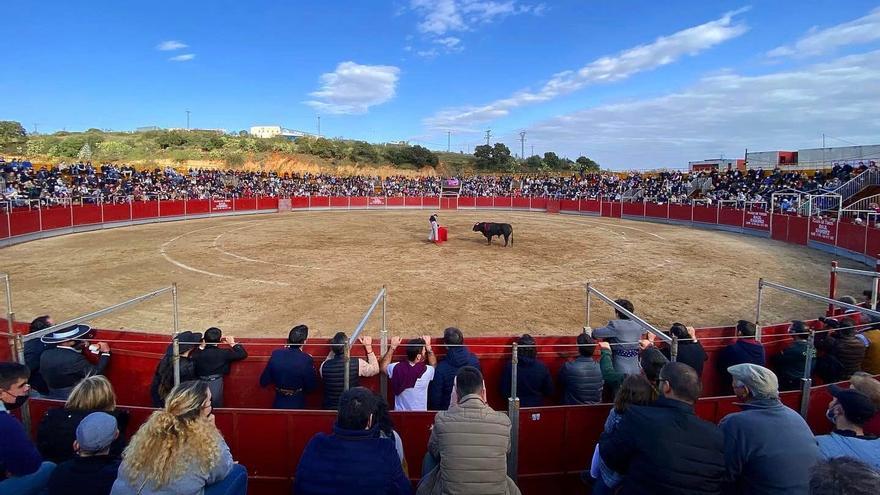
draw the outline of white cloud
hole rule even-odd
[[[659,37],[651,43],[630,48],[615,55],[602,57],[577,70],[569,70],[555,74],[537,91],[520,91],[506,98],[497,100],[485,105],[442,110],[424,121],[425,126],[435,129],[468,129],[474,125],[508,115],[511,109],[526,105],[548,101],[560,96],[572,93],[592,84],[618,81],[639,73],[672,63],[687,55],[695,55],[725,41],[738,37],[748,30],[746,24],[734,22],[734,17],[742,11],[728,12],[719,19],[679,31],[671,35]]]
[[[196,55],[194,54],[182,54],[172,57],[171,57],[167,60],[174,62],[183,62],[190,61],[194,59]]]
[[[685,167],[688,161],[720,156],[741,156],[746,146],[751,150],[797,149],[817,146],[817,133],[824,132],[865,144],[873,144],[880,133],[880,120],[875,118],[880,111],[880,50],[793,70],[756,76],[725,73],[704,78],[694,86],[683,91],[656,98],[602,105],[543,121],[528,127],[529,138],[544,148],[572,156],[585,152],[601,164],[619,169],[647,168],[660,166]]]
[[[172,51],[185,48],[189,46],[179,41],[173,40],[167,40],[169,41],[164,41],[160,43],[156,46],[156,49],[162,51]]]
[[[309,94],[315,99],[304,102],[321,112],[335,114],[359,114],[366,113],[370,107],[387,102],[395,96],[400,71],[398,67],[381,65],[362,65],[349,61],[338,64],[334,72],[322,74],[320,78],[321,88]]]
[[[840,24],[821,30],[815,27],[793,44],[789,46],[780,46],[768,52],[767,57],[806,57],[831,52],[840,47],[868,43],[880,40],[880,7],[873,10],[867,15],[849,22]]]
[[[510,16],[526,14],[541,15],[546,8],[544,4],[531,5],[523,4],[516,0],[497,1],[493,0],[411,0],[409,7],[419,15],[418,31],[429,38],[433,42],[443,45],[447,53],[461,51],[460,38],[447,36],[447,33],[471,31],[477,26],[491,23]],[[432,56],[437,55],[437,50],[424,50]]]

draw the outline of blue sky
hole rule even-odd
[[[20,121],[31,131],[79,130],[94,127],[128,131],[140,126],[184,127],[189,108],[193,127],[235,130],[272,123],[315,133],[318,114],[323,135],[379,141],[405,140],[444,150],[451,131],[452,149],[468,151],[484,140],[484,130],[520,153],[519,132],[526,131],[526,155],[554,151],[573,158],[583,153],[614,169],[684,167],[687,161],[720,156],[741,156],[744,150],[794,149],[819,146],[823,131],[832,145],[880,143],[880,1],[769,1],[763,2],[647,1],[405,0],[391,1],[163,1],[142,2],[45,0],[38,2],[5,2],[0,13],[15,35],[6,39],[6,76],[0,79],[0,119]]]

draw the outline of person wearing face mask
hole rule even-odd
[[[865,433],[863,428],[865,423],[870,420],[876,412],[876,408],[868,396],[854,389],[844,389],[833,384],[828,389],[833,398],[826,412],[826,416],[834,425],[833,431],[827,435],[816,436],[822,458],[827,459],[846,456],[855,458],[872,466],[876,469],[880,469],[880,438]]]
[[[819,459],[819,451],[809,426],[797,412],[781,403],[777,376],[769,369],[749,363],[730,366],[727,370],[732,377],[732,386],[743,411],[729,414],[722,419],[719,425],[725,436],[725,459],[729,477],[733,483],[731,493],[767,494],[808,493],[810,470]],[[791,452],[797,452],[798,456],[792,456]]]
[[[48,398],[66,400],[77,383],[87,376],[103,374],[110,361],[110,346],[104,342],[97,343],[100,355],[97,365],[92,365],[83,354],[83,350],[90,346],[87,337],[92,330],[88,325],[74,325],[43,336],[42,343],[54,345],[56,347],[45,350],[40,357],[40,369],[49,390]]]
[[[27,382],[29,375],[27,366],[15,363],[0,362],[0,439],[0,495],[24,495],[37,494],[43,491],[55,467],[53,463],[43,461],[35,446],[30,440],[21,423],[7,411],[21,407],[27,399],[30,387]]]

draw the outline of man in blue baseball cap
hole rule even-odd
[[[49,480],[48,495],[104,495],[109,494],[118,472],[120,460],[109,455],[111,445],[119,434],[115,417],[105,412],[94,412],[85,417],[77,427],[74,446],[77,456],[58,465]]]

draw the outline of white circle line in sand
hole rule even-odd
[[[214,277],[240,281],[259,283],[282,286],[289,286],[290,284],[283,282],[237,277],[229,275],[217,273],[193,267],[172,258],[167,252],[167,248],[176,241],[188,235],[203,231],[220,227],[224,227],[227,225],[219,225],[197,229],[184,233],[170,239],[161,245],[159,251],[160,255],[167,261],[178,267],[192,272]]]

